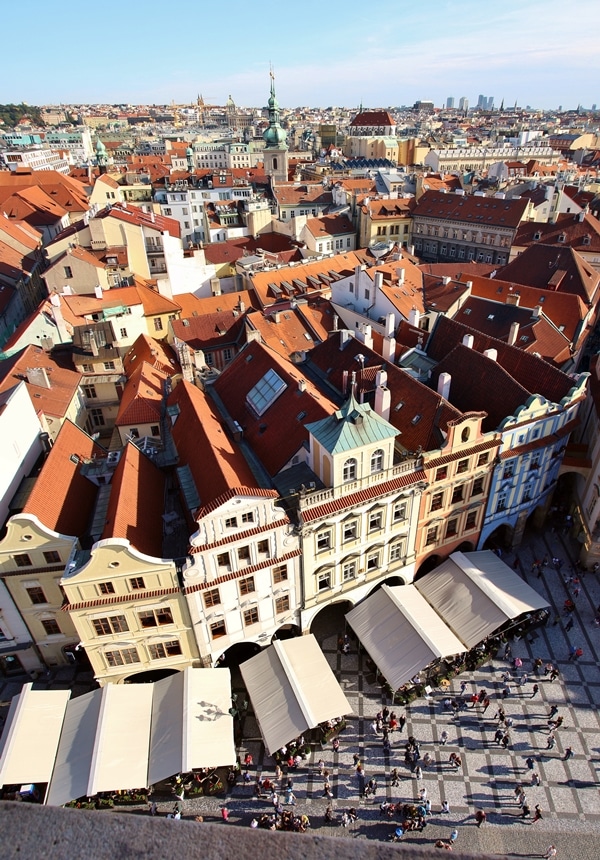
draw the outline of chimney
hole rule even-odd
[[[391,406],[391,391],[384,385],[378,385],[375,390],[375,398],[374,405],[376,414],[385,420],[389,421]]]
[[[467,334],[463,335],[462,343],[466,348],[473,349],[474,339],[473,335]]]
[[[520,300],[520,294],[517,292],[510,292],[507,296],[506,304],[515,306],[519,306]]]
[[[246,307],[245,309],[245,304],[241,299],[239,302],[239,310],[240,314],[241,314],[245,313]]]
[[[307,385],[306,384],[306,380],[303,378],[298,381],[298,392],[303,394],[306,390]]]
[[[377,271],[374,278],[374,286],[376,292],[381,290],[383,285],[383,272]]]
[[[96,341],[95,334],[92,330],[88,330],[89,345],[92,355],[96,357],[99,355],[98,346]]]
[[[438,379],[437,391],[439,395],[448,401],[450,390],[451,380],[452,378],[450,374],[446,372],[442,372]]]
[[[100,300],[103,298],[103,293],[101,285],[97,285],[94,289],[94,293],[96,298]]]
[[[66,326],[60,305],[60,299],[58,295],[52,294],[50,298],[52,316],[56,325],[61,344],[67,342],[71,339],[66,327]]]
[[[368,324],[361,324],[358,329],[356,335],[358,340],[370,349],[373,349],[372,327]]]
[[[381,353],[384,359],[392,363],[395,363],[396,344],[396,338],[392,336],[386,336],[383,340],[382,345],[382,351]]]
[[[393,337],[395,330],[395,315],[392,313],[388,313],[385,318],[385,337]]]
[[[387,371],[383,368],[376,372],[376,387],[383,386],[383,387],[387,386]]]
[[[485,349],[483,354],[487,357],[492,361],[497,361],[497,351],[494,347],[486,350]]]
[[[279,311],[278,311],[271,314],[271,318],[274,323],[279,324],[281,320],[281,315]]]
[[[346,329],[342,329],[339,331],[340,335],[340,350],[343,350],[345,346],[349,341],[351,337],[351,332]]]
[[[473,285],[473,282],[471,281],[466,281],[465,285],[467,288],[468,289],[472,289]]]
[[[339,322],[339,318],[336,313],[335,315],[334,313],[333,322],[333,331],[338,331]]]
[[[442,284],[444,285],[448,285],[451,281],[451,277],[447,276],[444,276],[442,279]]]
[[[27,379],[30,384],[50,389],[51,385],[46,369],[41,367],[26,369]]]
[[[519,330],[519,322],[513,322],[510,327],[510,333],[509,331],[508,341],[507,341],[509,345],[514,345],[517,339]]]
[[[420,313],[417,308],[413,307],[410,311],[408,321],[411,326],[418,328],[420,321]]]
[[[405,269],[401,267],[397,267],[396,271],[398,278],[398,285],[400,285],[404,284],[405,280]]]
[[[535,319],[539,319],[541,315],[542,311],[542,307],[541,305],[537,305],[533,310],[533,318]]]

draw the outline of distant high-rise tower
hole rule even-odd
[[[495,97],[491,96],[487,98],[486,103],[486,110],[490,110],[489,111],[493,110],[494,106],[494,98]]]
[[[469,107],[469,102],[467,98],[462,96],[459,100],[459,110],[467,111]]]
[[[269,126],[262,135],[265,142],[264,157],[264,172],[272,177],[274,181],[283,182],[288,181],[288,155],[287,136],[279,121],[280,112],[275,93],[274,80],[274,75],[271,70],[271,88],[270,97],[268,102]]]
[[[446,103],[446,108],[449,109],[453,109],[454,107],[454,101],[455,103],[454,97],[448,97]]]
[[[486,98],[483,94],[479,94],[477,104],[477,109],[485,109]]]

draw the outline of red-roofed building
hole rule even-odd
[[[198,653],[186,603],[179,582],[174,562],[162,557],[166,485],[165,475],[133,443],[129,443],[121,454],[109,484],[104,484],[99,492],[104,493],[101,538],[93,545],[89,559],[67,571],[61,581],[67,600],[63,610],[72,620],[100,685],[123,682],[129,676],[157,670],[181,670],[188,666],[198,665]]]
[[[24,488],[20,511],[9,518],[5,535],[0,544],[0,575],[18,607],[47,666],[69,663],[80,638],[68,615],[60,612],[64,599],[59,583],[68,562],[82,546],[81,539],[87,533],[96,502],[98,487],[83,475],[81,466],[85,461],[103,457],[106,452],[83,431],[69,421],[65,421],[27,497]]]
[[[528,248],[537,244],[544,245],[557,245],[561,249],[569,249],[577,253],[590,265],[597,271],[600,271],[600,224],[594,216],[587,214],[584,210],[576,214],[561,213],[550,223],[528,222],[521,224],[514,237],[511,250],[511,263]],[[508,277],[505,272],[502,277]],[[509,273],[508,278],[513,278]]]
[[[134,369],[123,391],[117,416],[115,420],[115,426],[118,430],[122,445],[125,445],[128,439],[140,439],[147,437],[161,438],[161,420],[163,405],[163,400],[166,395],[166,382],[170,376],[144,361]]]

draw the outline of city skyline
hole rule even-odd
[[[6,65],[15,72],[4,86],[3,102],[37,104],[121,103],[146,104],[191,103],[200,92],[206,103],[224,104],[230,94],[240,107],[265,104],[270,62],[275,70],[279,101],[286,106],[382,106],[410,104],[417,100],[430,100],[440,108],[451,95],[457,101],[464,96],[475,106],[479,93],[494,93],[495,106],[517,104],[546,109],[588,107],[599,100],[597,85],[600,57],[594,34],[595,24],[600,25],[600,8],[594,0],[574,0],[567,16],[558,0],[531,0],[525,5],[509,0],[494,12],[473,0],[439,0],[434,8],[398,10],[398,5],[384,0],[374,17],[354,0],[345,5],[343,11],[307,0],[300,9],[280,8],[267,21],[247,14],[247,7],[237,0],[230,1],[226,18],[221,7],[189,8],[182,20],[169,21],[155,0],[129,0],[124,21],[122,4],[107,0],[99,8],[78,10],[76,16],[58,18],[46,4],[33,0],[26,30],[31,46],[23,65],[23,48],[18,37],[6,41]],[[22,15],[13,6],[5,11],[5,33],[18,34]],[[87,68],[77,68],[77,58],[87,56]],[[181,50],[184,36],[194,48]]]

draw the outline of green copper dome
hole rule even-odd
[[[279,122],[279,106],[276,98],[274,84],[274,77],[271,72],[271,92],[268,102],[269,122],[269,126],[262,135],[267,149],[287,150],[287,135],[285,131],[281,126]]]

